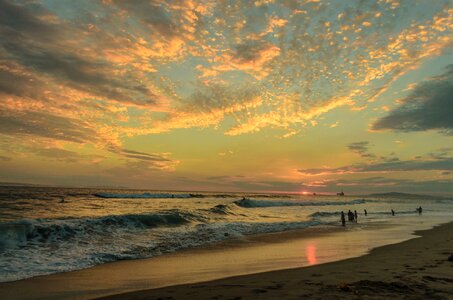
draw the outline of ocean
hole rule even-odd
[[[0,188],[0,282],[12,281],[43,275],[77,270],[113,261],[153,257],[187,248],[200,247],[243,236],[297,229],[322,227],[341,228],[340,213],[350,210],[358,212],[358,223],[348,223],[345,230],[355,230],[378,223],[383,224],[406,223],[408,230],[418,230],[418,224],[434,225],[453,220],[453,198],[393,193],[361,196],[251,194],[237,193],[184,192],[114,189],[5,186]],[[416,209],[423,206],[423,215],[419,215]],[[368,215],[364,216],[364,209],[368,210]],[[391,213],[392,208],[396,212],[394,217]]]

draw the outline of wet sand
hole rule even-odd
[[[115,299],[154,299],[169,297],[176,299],[197,298],[252,298],[295,297],[311,295],[315,297],[320,289],[325,293],[339,292],[340,297],[350,295],[347,291],[354,293],[361,291],[355,285],[362,280],[372,280],[361,284],[371,291],[377,291],[371,285],[376,284],[405,282],[414,271],[430,270],[442,265],[446,255],[453,250],[451,238],[453,234],[452,225],[444,226],[425,232],[423,238],[374,250],[371,254],[358,258],[321,265],[321,264],[366,254],[370,248],[397,242],[411,238],[408,232],[408,225],[382,224],[343,227],[338,226],[289,231],[280,233],[251,236],[214,245],[204,248],[186,250],[149,259],[114,262],[83,270],[39,277],[7,283],[0,284],[0,299],[89,299],[108,295],[122,294]],[[452,279],[453,262],[447,275],[426,274],[422,284],[439,285]],[[430,228],[431,224],[421,218],[417,228]],[[253,273],[257,274],[211,281],[216,279]],[[125,295],[121,293],[146,289],[146,290]],[[345,293],[336,286],[344,284]],[[315,266],[293,270],[289,268],[305,267],[311,265]],[[268,271],[287,269],[288,270],[275,272]],[[191,283],[213,281],[201,284]],[[432,248],[424,249],[424,244]],[[442,235],[448,238],[441,239]]]
[[[376,248],[367,255],[335,262],[303,268],[275,271],[229,278],[202,283],[182,285],[136,292],[108,297],[104,299],[272,299],[278,298],[283,299],[453,299],[453,260],[453,226],[453,222],[427,230],[417,232],[421,237],[399,243]]]

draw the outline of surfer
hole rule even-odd
[[[420,207],[416,209],[418,212],[420,216],[422,213],[422,208],[420,205]]]
[[[354,210],[354,215],[355,221],[357,224],[358,219],[358,215],[356,210]]]
[[[392,216],[395,216],[395,212],[392,208],[391,211]]]
[[[367,211],[368,210],[364,209],[364,215],[367,216]]]

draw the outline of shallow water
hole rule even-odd
[[[394,241],[398,235],[408,235],[412,230],[445,222],[453,217],[453,200],[433,197],[410,197],[403,195],[395,195],[384,197],[313,196],[258,194],[251,195],[204,193],[175,193],[135,190],[69,189],[58,188],[2,187],[0,191],[0,280],[4,282],[42,275],[80,269],[116,260],[152,257],[188,248],[200,247],[217,242],[255,234],[324,226],[339,227],[339,211],[358,210],[359,223],[347,227],[358,233],[371,224],[378,223],[399,225],[389,239]],[[414,209],[420,205],[424,208],[423,216],[419,216]],[[396,217],[391,216],[390,209],[396,210]],[[365,217],[362,212],[365,207],[369,214]],[[327,259],[336,259],[332,255],[326,254]],[[60,203],[63,196],[64,202]]]

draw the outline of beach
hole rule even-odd
[[[0,0],[0,287],[0,300],[172,299],[453,299],[453,0],[420,1],[386,0],[337,1],[333,0],[256,0],[252,1],[120,0],[73,1],[67,0]]]
[[[185,250],[155,258],[113,262],[82,270],[37,277],[0,284],[0,298],[5,299],[89,299],[107,296],[107,299],[206,299],[305,298],[321,299],[332,298],[374,298],[447,299],[453,296],[453,262],[448,261],[448,257],[453,254],[453,222],[409,235],[404,233],[401,226],[382,224],[361,228],[351,225],[344,229],[339,227],[326,227],[258,235],[216,244],[209,247]],[[378,247],[370,251],[364,246],[373,243]]]
[[[359,292],[353,283],[368,280],[387,283],[406,282],[406,272],[412,273],[444,259],[436,256],[451,251],[444,237],[451,237],[451,226],[439,226],[453,221],[453,200],[444,197],[395,193],[363,196],[295,195],[254,194],[247,197],[235,194],[170,192],[163,191],[20,187],[0,189],[0,200],[4,208],[0,214],[0,299],[69,299],[74,300],[104,297],[133,297],[137,291],[146,291],[158,299],[171,290],[175,299],[189,298],[188,293],[197,292],[196,298],[227,297],[275,297],[281,294],[284,298],[308,294],[317,295],[316,288],[338,293],[336,286],[346,283],[342,289]],[[426,274],[420,284],[438,285],[451,279],[446,275]],[[343,227],[339,219],[342,212],[357,212],[357,221],[349,221]],[[203,282],[214,282],[206,289],[187,286]],[[430,229],[420,238],[413,233]],[[423,214],[419,214],[415,209],[423,204]],[[422,247],[440,244],[428,251]],[[415,250],[409,256],[399,257]],[[351,259],[355,264],[345,265]],[[375,259],[376,253],[383,253]],[[391,210],[397,211],[393,217]]]
[[[453,255],[453,222],[438,226],[433,229],[416,232],[420,237],[396,244],[376,248],[366,255],[341,261],[303,268],[262,273],[193,284],[174,286],[107,297],[102,299],[257,299],[344,299],[348,298],[357,299],[453,299],[453,261],[447,259]]]

